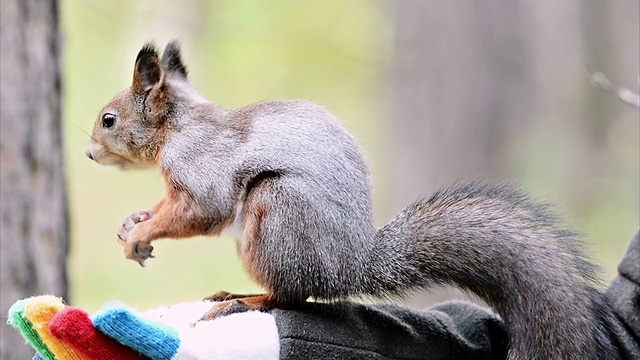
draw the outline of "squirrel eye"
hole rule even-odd
[[[102,117],[102,123],[103,127],[108,128],[109,128],[113,126],[116,120],[116,116],[113,114],[109,113],[105,113]]]

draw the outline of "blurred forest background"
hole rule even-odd
[[[236,292],[259,292],[242,271],[232,240],[211,238],[156,242],[155,257],[145,270],[125,259],[114,235],[122,220],[133,211],[149,208],[162,198],[163,187],[158,171],[126,172],[101,168],[83,155],[92,125],[102,105],[130,84],[135,56],[144,42],[152,40],[161,46],[173,38],[180,38],[191,81],[205,96],[229,109],[269,98],[307,98],[322,104],[344,121],[363,145],[374,173],[378,223],[384,223],[414,199],[459,180],[470,180],[480,176],[520,183],[538,197],[554,202],[575,228],[585,232],[590,251],[604,268],[607,282],[615,273],[615,266],[640,221],[640,123],[638,110],[590,83],[590,72],[600,70],[617,84],[638,92],[639,71],[639,4],[638,0],[602,1],[420,1],[316,0],[312,1],[150,0],[61,0],[59,4],[63,140],[70,223],[69,301],[92,312],[105,302],[117,299],[141,308],[201,298],[220,289]],[[425,305],[422,296],[411,299],[412,305]]]

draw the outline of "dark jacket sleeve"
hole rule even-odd
[[[342,303],[337,306],[322,304],[309,304],[308,308],[297,310],[276,310],[274,314],[281,338],[280,359],[473,359],[504,359],[506,354],[506,332],[500,319],[494,313],[473,304],[459,301],[451,301],[423,311],[417,311],[390,305],[381,305],[369,306],[351,303]]]
[[[618,275],[611,283],[605,293],[605,296],[613,311],[614,315],[611,322],[612,335],[623,358],[630,359],[640,359],[640,231],[636,233],[629,246],[627,251],[618,267]]]

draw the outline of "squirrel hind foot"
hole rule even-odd
[[[205,301],[220,302],[245,298],[254,297],[264,296],[266,294],[237,294],[221,290],[214,294],[206,297],[202,300]]]
[[[237,313],[241,313],[249,311],[267,311],[275,308],[280,304],[273,296],[266,294],[263,295],[239,297],[237,297],[231,300],[227,300],[217,303],[201,317],[199,321],[207,321]]]

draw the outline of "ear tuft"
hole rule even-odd
[[[183,79],[187,80],[187,70],[182,62],[180,52],[180,45],[177,40],[173,40],[167,44],[163,53],[161,61],[162,64],[169,74],[173,74],[177,75]]]
[[[154,43],[152,42],[148,42],[143,45],[143,46],[141,50],[140,50],[136,59],[136,63],[142,59],[149,58],[158,58],[159,56],[157,49]]]
[[[146,43],[139,52],[136,59],[132,87],[135,92],[144,92],[148,91],[161,80],[162,74],[158,53],[153,43]]]

